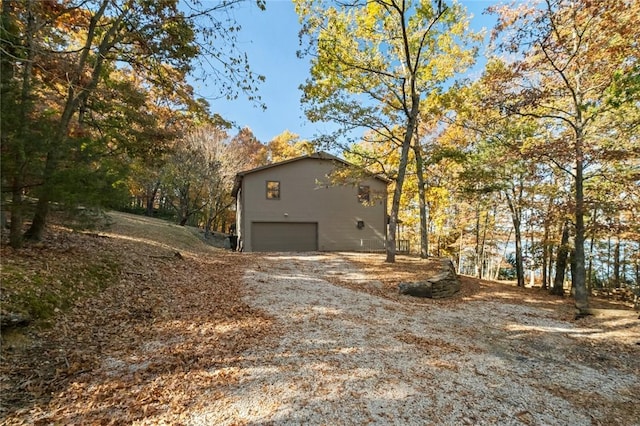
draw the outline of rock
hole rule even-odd
[[[423,282],[407,283],[400,283],[398,287],[400,294],[408,295],[416,297],[425,297],[432,298],[432,283],[428,281]]]
[[[460,290],[460,282],[455,271],[455,268],[451,260],[445,258],[442,262],[441,272],[436,275],[429,278],[425,281],[410,283],[400,283],[398,287],[400,294],[410,295],[416,297],[443,298],[451,297]]]

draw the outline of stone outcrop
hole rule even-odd
[[[460,289],[460,282],[455,271],[453,263],[448,259],[442,259],[441,271],[437,274],[423,281],[415,282],[403,282],[398,285],[399,293],[416,297],[424,297],[437,299],[450,297],[457,293]]]

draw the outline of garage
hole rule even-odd
[[[318,247],[317,240],[317,223],[307,222],[302,223],[298,222],[253,222],[251,225],[251,239],[252,251],[267,252],[294,252],[317,251]]]

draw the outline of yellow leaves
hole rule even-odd
[[[368,1],[361,22],[361,24],[369,28],[373,28],[381,18],[383,12],[383,8],[381,4],[377,2],[373,1]]]
[[[313,153],[314,149],[313,145],[309,142],[304,140],[300,140],[300,136],[287,130],[284,131],[284,132],[276,136],[268,143],[269,159],[272,162],[277,162],[296,157]]]

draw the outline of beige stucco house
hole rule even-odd
[[[236,175],[233,194],[236,199],[236,225],[239,249],[246,251],[384,251],[386,238],[386,222],[387,180],[378,176],[363,177],[358,180],[350,179],[349,183],[336,184],[330,176],[336,169],[353,166],[343,160],[324,152],[320,152],[241,172]]]

